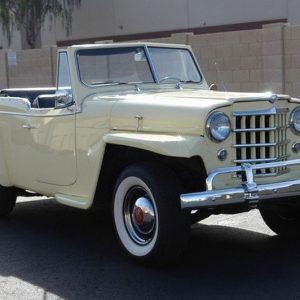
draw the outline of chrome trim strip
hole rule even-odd
[[[252,144],[233,144],[232,147],[235,148],[241,148],[258,147],[271,147],[275,146],[284,145],[288,144],[290,141],[288,140],[286,140],[284,141],[272,143],[268,143]]]
[[[255,181],[254,182],[253,170],[262,169],[266,169],[291,166],[300,165],[300,159],[295,160],[258,164],[260,165],[243,164],[240,166],[215,169],[207,177],[206,181],[207,191],[188,194],[183,194],[180,196],[182,209],[189,209],[191,210],[203,207],[215,207],[213,206],[241,203],[256,203],[261,200],[268,199],[300,195],[300,179],[282,182],[257,185]],[[213,190],[213,182],[216,176],[229,173],[235,173],[238,172],[244,172],[246,180],[241,183],[241,187],[216,190]]]
[[[285,159],[289,157],[289,155],[282,155],[284,156],[280,156],[280,158],[276,157],[270,158],[251,159],[237,160],[233,160],[234,163],[251,163],[268,162],[274,162],[279,160],[280,159]]]
[[[246,192],[244,188],[238,188],[226,189],[214,191],[210,191],[201,193],[183,194],[180,196],[181,202],[181,208],[184,209],[193,210],[206,207],[214,207],[223,205],[244,203],[255,204],[260,201],[268,199],[279,198],[287,198],[292,196],[296,196],[300,195],[300,179],[296,180],[269,184],[257,185],[255,195],[251,199],[251,193]]]
[[[289,109],[287,108],[280,108],[272,107],[269,109],[263,110],[249,111],[245,111],[233,112],[232,115],[235,116],[243,117],[244,116],[253,116],[270,115],[275,115],[283,113],[285,113],[289,112]]]
[[[10,112],[0,111],[0,115],[10,115],[15,116],[32,117],[50,117],[58,117],[74,115],[75,114],[79,112],[77,111],[69,113],[65,113],[52,115],[44,114],[36,114],[24,113],[20,113]]]
[[[273,131],[281,130],[289,128],[289,126],[287,125],[285,126],[279,126],[268,128],[249,128],[245,129],[247,128],[241,129],[234,129],[233,132],[239,133],[256,132]]]
[[[267,173],[255,174],[255,178],[258,178],[273,177],[288,173],[289,171],[289,169],[285,169],[280,171],[269,173]],[[237,178],[241,178],[241,175],[235,175],[232,177]]]
[[[208,190],[212,190],[213,188],[213,181],[215,177],[222,174],[240,172],[242,171],[242,166],[233,166],[235,167],[230,167],[220,168],[216,169],[209,173],[209,174],[206,180],[206,185]],[[255,165],[251,165],[252,170],[266,169],[280,167],[284,167],[296,165],[300,165],[300,159],[295,159],[297,160],[281,161],[277,162],[265,163]]]

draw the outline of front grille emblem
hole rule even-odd
[[[271,97],[269,98],[269,102],[274,104],[274,103],[278,101],[278,96],[275,94],[271,95]]]

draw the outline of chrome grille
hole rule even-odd
[[[288,109],[277,109],[274,107],[267,110],[245,112],[234,112],[235,126],[234,130],[235,134],[235,144],[232,145],[236,150],[236,159],[233,161],[238,165],[245,163],[257,164],[267,162],[282,161],[286,160],[288,156],[287,151],[287,143],[288,145],[287,132],[288,122],[287,117]],[[277,168],[273,168],[256,170],[255,176],[273,176],[278,175],[286,171],[287,167],[281,167]]]

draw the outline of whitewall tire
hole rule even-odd
[[[188,213],[181,210],[179,198],[180,192],[180,183],[173,172],[163,167],[146,163],[129,166],[124,170],[117,181],[114,192],[113,211],[113,216],[115,228],[119,239],[123,247],[129,255],[138,260],[146,262],[151,262],[166,263],[176,258],[182,254],[188,240],[189,234],[190,222]]]

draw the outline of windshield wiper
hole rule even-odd
[[[140,92],[140,89],[138,85],[139,84],[144,83],[142,82],[134,82],[118,81],[105,81],[101,82],[92,82],[91,85],[121,85],[134,85],[134,86],[136,90],[136,91]]]
[[[168,80],[169,81],[173,81],[177,83],[175,84],[186,83],[200,83],[200,81],[188,80],[183,80],[177,77],[170,76],[166,76],[164,77],[160,79],[159,78],[159,83],[163,83],[163,82]]]
[[[188,80],[180,80],[180,83],[200,83],[200,81]]]
[[[144,82],[135,82],[119,81],[103,81],[101,82],[92,82],[91,85],[103,85],[101,84],[106,85],[104,84],[111,85],[109,84],[114,85],[114,84],[117,85],[126,85],[124,84],[133,85],[141,84]]]
[[[104,81],[100,82],[92,82],[91,85],[96,85],[113,84],[120,85],[125,84],[129,84],[128,82],[122,81]]]

